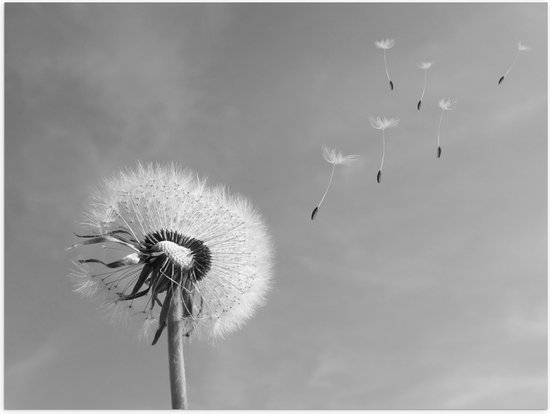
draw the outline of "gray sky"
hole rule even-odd
[[[276,250],[275,283],[267,303],[245,327],[214,346],[195,339],[186,349],[190,407],[198,409],[293,409],[546,408],[547,391],[547,4],[440,4],[173,4],[165,5],[5,4],[5,407],[33,409],[170,408],[165,341],[154,347],[137,341],[137,327],[108,324],[92,302],[75,294],[66,276],[72,264],[64,248],[72,243],[89,193],[105,176],[141,161],[175,161],[250,197],[270,226]],[[308,217],[324,191],[331,169],[321,156],[322,143],[362,157],[354,166],[337,167],[332,187],[314,223]],[[401,126],[387,131],[387,150],[382,184],[375,183],[381,154],[381,135],[370,126],[368,118],[379,114],[400,118]],[[438,101],[445,96],[459,100],[456,109],[445,113],[441,130],[443,158],[436,160]],[[381,52],[373,43],[388,36],[397,40],[387,56],[395,91],[389,90]],[[424,74],[415,64],[432,59],[422,111],[416,109]],[[515,56],[518,40],[534,48],[521,56],[501,86],[496,83]]]

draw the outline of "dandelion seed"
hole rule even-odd
[[[375,46],[378,48],[383,50],[384,54],[384,62],[386,74],[390,85],[390,89],[393,90],[394,86],[389,74],[386,55],[386,50],[387,50],[391,49],[394,45],[395,44],[395,40],[393,39],[387,38],[379,41],[375,41]]]
[[[323,145],[322,147],[323,151],[323,156],[326,161],[330,164],[332,164],[332,168],[330,178],[328,184],[324,193],[320,201],[313,211],[311,215],[311,220],[314,220],[316,218],[318,211],[322,204],[328,192],[332,182],[333,178],[334,172],[336,165],[347,165],[355,161],[360,156],[356,155],[348,155],[344,156],[341,152],[338,152],[334,149],[329,148]]]
[[[420,110],[422,102],[427,86],[427,76],[428,70],[433,64],[433,62],[422,62],[417,66],[422,69],[423,69],[425,74],[424,79],[424,84],[421,96],[419,100],[417,105],[417,109]]]
[[[382,172],[385,155],[385,129],[390,128],[397,127],[399,123],[399,120],[394,118],[387,119],[387,118],[379,116],[375,118],[370,116],[370,122],[373,128],[380,130],[382,130],[382,137],[383,143],[382,152],[382,156],[380,168],[377,174],[377,182],[380,183],[381,181]]]
[[[443,113],[446,111],[449,111],[455,108],[457,102],[452,100],[453,99],[446,99],[444,98],[439,101],[439,105],[442,110],[441,113],[439,122],[437,135],[438,141],[437,146],[438,144],[437,151],[437,158],[440,158],[441,154],[440,137],[440,129],[443,117]]]
[[[111,311],[122,310],[127,314],[141,315],[144,319],[144,332],[156,324],[153,345],[158,341],[165,327],[168,326],[171,386],[176,387],[179,363],[183,369],[183,337],[202,332],[214,340],[241,327],[263,301],[268,290],[271,272],[271,246],[266,227],[259,215],[244,197],[230,196],[223,187],[208,188],[205,181],[187,170],[183,170],[174,165],[166,167],[140,164],[135,171],[123,172],[108,181],[92,197],[85,224],[89,234],[78,236],[84,240],[70,247],[94,251],[96,246],[103,245],[105,254],[113,259],[82,258],[76,261],[76,269],[71,275],[76,283],[76,291],[82,294],[100,297]],[[185,387],[179,394],[172,389],[173,405],[186,406]]]
[[[500,85],[508,74],[509,74],[513,67],[519,56],[520,52],[529,51],[533,50],[532,49],[531,47],[524,45],[520,42],[518,42],[518,45],[516,53],[513,60],[511,64],[506,71],[501,77],[498,82],[499,86]]]
[[[319,208],[317,205],[312,212],[311,216],[311,220],[314,220],[316,218]]]

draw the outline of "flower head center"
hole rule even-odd
[[[186,236],[175,231],[162,229],[153,233],[149,233],[141,244],[141,249],[145,255],[153,254],[150,260],[160,260],[164,257],[179,268],[188,271],[192,274],[194,279],[198,281],[205,277],[211,268],[212,260],[212,255],[210,250],[206,244],[200,240]],[[156,259],[154,252],[161,252],[162,256]]]
[[[193,264],[194,256],[192,250],[186,247],[177,244],[171,241],[161,241],[155,245],[155,248],[164,253],[169,259],[180,267],[184,269],[190,269]]]

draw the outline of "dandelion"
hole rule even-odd
[[[438,139],[437,158],[440,158],[441,154],[440,139],[440,129],[443,117],[443,113],[446,111],[449,111],[455,108],[457,102],[452,100],[453,99],[441,99],[439,102],[439,107],[442,109],[439,122],[437,135]]]
[[[72,275],[76,282],[75,291],[85,295],[100,297],[110,310],[144,318],[144,330],[157,327],[152,344],[157,343],[165,327],[168,331],[170,378],[173,408],[187,408],[183,354],[183,340],[195,332],[202,332],[214,340],[241,327],[263,301],[269,287],[271,268],[271,246],[266,227],[247,199],[240,196],[230,196],[224,187],[207,188],[206,182],[191,172],[172,165],[166,167],[140,164],[134,171],[123,172],[109,180],[92,196],[85,224],[88,234],[77,236],[84,240],[70,247],[86,250],[92,255],[102,246],[103,256],[75,260],[76,269]]]
[[[517,51],[513,60],[511,64],[503,76],[499,79],[498,84],[501,84],[506,76],[508,75],[516,61],[519,56],[520,52],[529,51],[532,49],[531,47],[524,45],[520,42],[518,42],[518,44]]]
[[[428,70],[433,64],[433,62],[422,62],[417,66],[422,69],[423,69],[425,74],[424,79],[424,85],[421,96],[419,100],[417,105],[417,109],[420,110],[423,98],[426,90],[427,84],[427,76]]]
[[[384,161],[385,153],[385,129],[395,127],[397,127],[399,123],[399,120],[394,118],[387,119],[387,118],[378,116],[377,118],[370,117],[370,122],[373,128],[377,129],[382,130],[383,147],[382,148],[382,156],[380,168],[377,174],[377,182],[380,183],[381,181],[382,170]]]
[[[340,152],[338,152],[334,149],[329,148],[323,145],[323,156],[326,161],[330,164],[332,164],[332,168],[330,178],[328,184],[324,193],[320,201],[313,211],[311,215],[311,220],[314,220],[318,212],[318,211],[326,196],[332,183],[334,172],[336,165],[346,165],[351,163],[356,160],[360,156],[356,155],[349,155],[345,156]]]
[[[393,90],[394,88],[393,82],[391,81],[389,73],[387,64],[386,51],[387,50],[391,49],[394,45],[395,44],[395,40],[393,39],[387,38],[379,41],[375,41],[375,46],[378,48],[382,49],[384,53],[384,61],[386,73],[390,85],[390,89]]]

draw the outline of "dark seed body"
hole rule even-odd
[[[311,215],[311,220],[314,220],[318,212],[318,207],[315,207]]]
[[[504,76],[503,76],[499,79],[498,84],[501,84],[504,79]]]
[[[440,158],[441,154],[441,147],[438,147],[437,152],[437,158]]]
[[[395,89],[394,88],[393,82],[391,80],[389,81],[391,90]]]
[[[378,171],[377,176],[377,182],[380,183],[381,181],[381,176],[382,172],[380,171]]]
[[[422,102],[420,99],[417,105],[417,109],[420,110]]]

